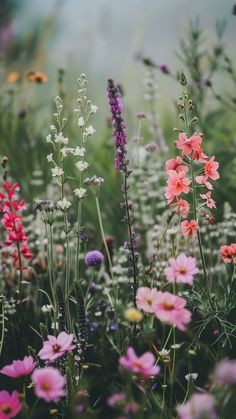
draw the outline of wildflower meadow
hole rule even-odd
[[[103,82],[93,73],[84,56],[78,52],[77,63],[67,60],[52,69],[53,57],[45,59],[47,46],[55,28],[61,3],[56,1],[51,16],[41,18],[39,29],[29,33],[18,23],[14,31],[14,20],[23,6],[14,1],[4,0],[1,5],[0,42],[0,165],[0,419],[77,419],[218,419],[236,419],[236,137],[236,73],[235,52],[226,41],[228,27],[235,26],[236,5],[225,6],[226,19],[218,19],[211,29],[202,27],[200,19],[191,16],[175,51],[176,66],[160,62],[161,51],[148,54],[148,49],[136,52],[128,58],[141,72],[134,85],[128,82],[120,67],[112,70],[110,55],[104,58]]]

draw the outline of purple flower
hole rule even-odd
[[[107,83],[107,94],[110,107],[112,125],[114,129],[113,133],[114,141],[115,149],[116,147],[115,167],[117,171],[122,171],[123,166],[126,162],[126,150],[125,145],[127,144],[126,135],[126,127],[123,121],[122,115],[121,114],[123,106],[120,89],[118,84],[115,84],[113,80],[109,79]]]
[[[165,64],[161,64],[160,66],[159,64],[159,69],[162,73],[167,74],[171,73],[170,72],[170,71],[167,65]]]
[[[85,257],[85,261],[88,266],[99,266],[103,263],[104,259],[104,256],[100,251],[96,250],[92,250],[87,253]]]
[[[25,108],[23,108],[19,110],[17,115],[19,115],[17,116],[21,119],[24,119],[26,117],[27,111]]]

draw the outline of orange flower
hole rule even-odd
[[[6,83],[10,84],[14,84],[15,83],[19,80],[21,79],[21,75],[19,71],[15,71],[10,73],[9,73],[6,78]]]
[[[38,71],[30,71],[28,74],[28,80],[31,81],[41,84],[39,83],[46,83],[48,82],[48,78],[45,73]]]

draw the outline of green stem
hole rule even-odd
[[[2,301],[2,311],[1,315],[2,319],[2,328],[1,332],[0,349],[0,357],[1,355],[3,346],[5,331],[5,320],[4,305],[4,301]]]

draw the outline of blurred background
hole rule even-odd
[[[74,145],[77,141],[78,130],[73,113],[76,101],[77,87],[76,80],[83,71],[87,74],[89,83],[88,89],[90,98],[99,108],[95,122],[96,134],[89,145],[90,161],[96,174],[105,178],[103,197],[104,208],[112,212],[120,202],[113,197],[113,189],[119,186],[120,180],[113,168],[114,154],[112,144],[111,128],[108,122],[108,109],[105,89],[107,78],[111,77],[120,82],[124,92],[125,112],[129,138],[133,137],[137,130],[136,112],[146,111],[144,78],[151,75],[158,87],[159,95],[155,103],[155,108],[167,147],[172,153],[173,127],[178,124],[176,104],[180,90],[176,75],[179,70],[184,70],[189,82],[189,90],[195,104],[199,118],[199,130],[204,132],[207,150],[216,155],[221,164],[221,182],[216,189],[220,206],[227,200],[236,209],[235,179],[236,173],[236,73],[235,68],[236,8],[232,0],[173,0],[128,0],[95,0],[91,1],[79,0],[1,0],[0,5],[0,90],[0,154],[8,156],[10,174],[22,185],[25,196],[30,204],[34,197],[45,195],[46,187],[51,180],[47,160],[48,146],[45,140],[52,118],[54,97],[58,94],[62,97],[69,120],[66,133]],[[156,141],[144,125],[143,135],[146,142]],[[170,155],[161,151],[158,155],[163,162]],[[114,208],[109,205],[114,200]]]

